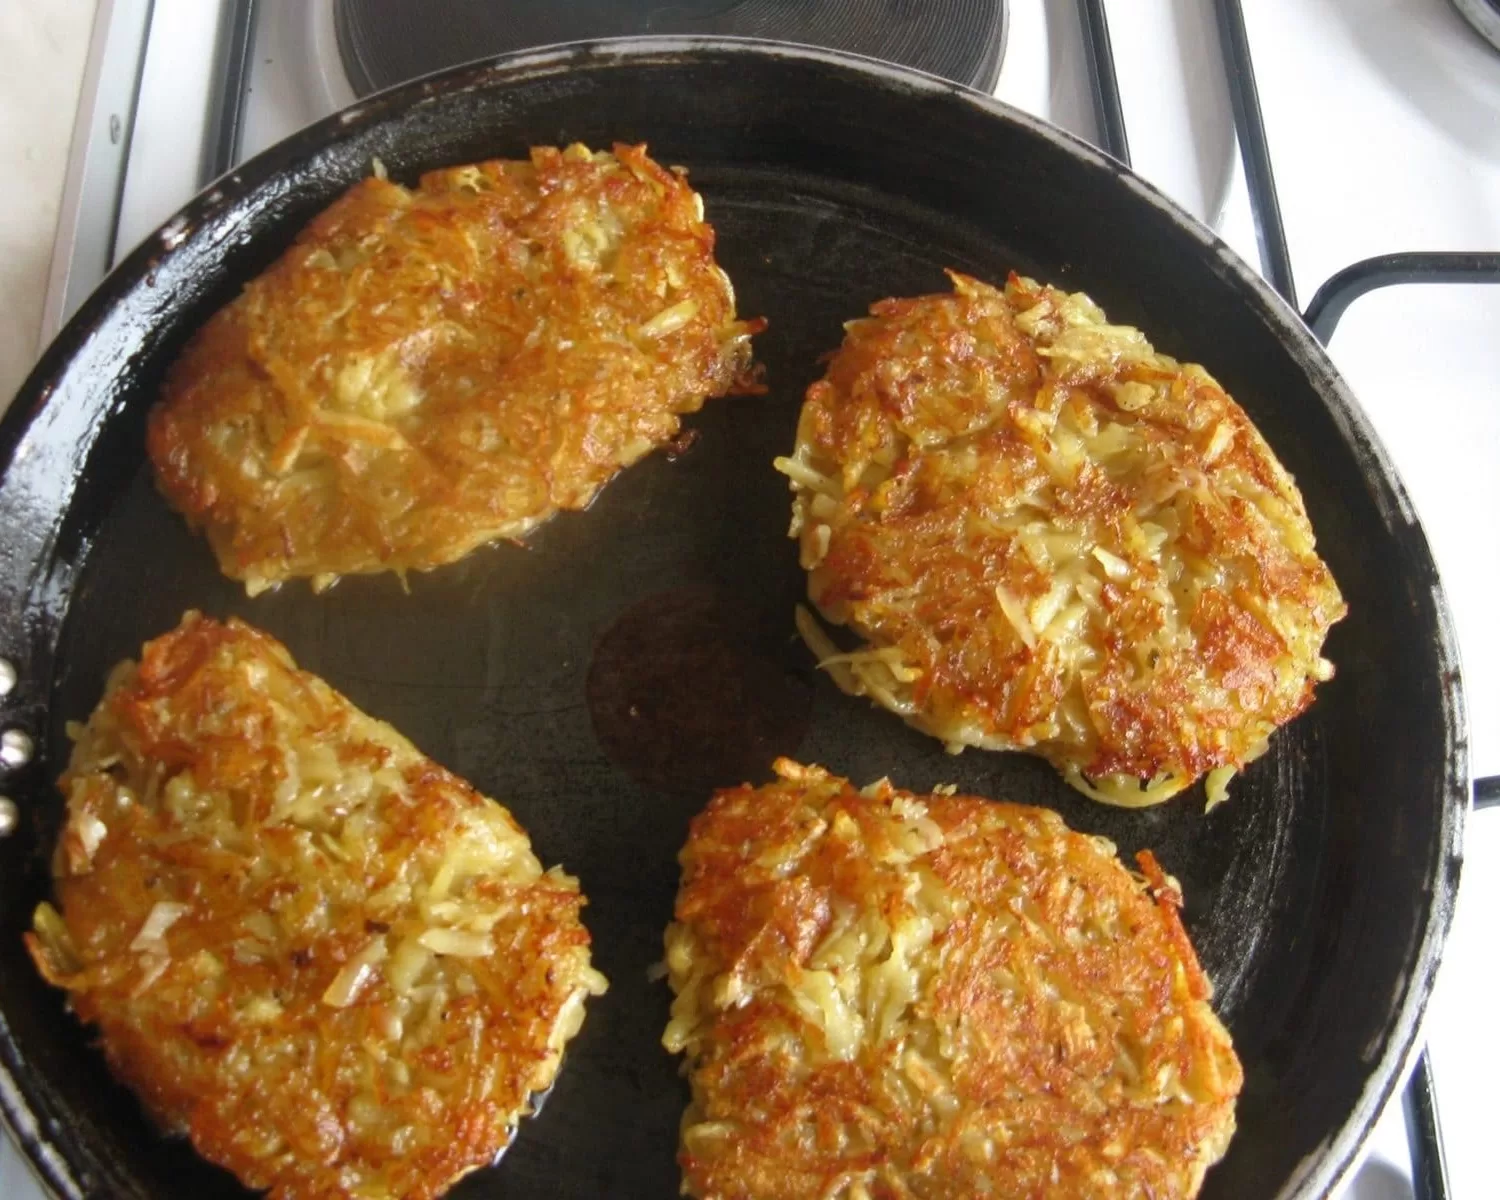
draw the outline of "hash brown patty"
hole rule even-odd
[[[224,624],[189,613],[177,630],[146,644],[140,663],[122,663],[87,726],[72,729],[76,746],[62,781],[68,813],[54,861],[58,906],[40,905],[27,946],[44,977],[65,990],[78,1018],[97,1027],[108,1062],[165,1129],[186,1134],[201,1154],[277,1200],[430,1198],[504,1149],[532,1094],[551,1086],[565,1044],[581,1027],[584,997],[604,991],[604,979],[592,968],[577,881],[556,869],[544,873],[514,818],[294,663],[279,642],[235,620]]]
[[[413,190],[376,176],[363,180],[309,224],[288,252],[203,327],[171,370],[149,425],[148,445],[161,492],[210,541],[223,571],[255,592],[292,577],[310,577],[320,587],[345,574],[430,568],[454,561],[486,542],[520,538],[560,509],[582,509],[614,474],[677,435],[680,416],[729,391],[749,366],[749,336],[760,324],[736,320],[732,285],[713,257],[714,233],[683,174],[658,166],[640,146],[617,145],[611,153],[536,147],[525,161],[494,161],[430,171]]]
[[[1041,754],[1093,798],[1134,807],[1163,800],[1207,774],[1210,803],[1223,799],[1229,776],[1264,750],[1270,733],[1311,704],[1314,685],[1333,673],[1320,651],[1328,629],[1347,609],[1319,555],[1300,493],[1248,416],[1201,367],[1158,354],[1137,329],[1110,324],[1091,300],[1012,275],[1003,291],[952,272],[953,293],[879,301],[867,318],[848,323],[844,344],[806,395],[793,456],[778,461],[796,493],[792,525],[817,611],[866,640],[856,652],[842,655],[806,612],[798,616],[804,634],[846,691],[867,695],[956,750],[968,745]]]
[[[676,997],[664,1045],[687,1055],[693,1099],[682,1125],[680,1157],[687,1191],[703,1200],[945,1200],[955,1198],[1193,1197],[1230,1140],[1242,1074],[1227,1033],[1209,1006],[1210,987],[1179,920],[1180,893],[1147,853],[1139,856],[1145,879],[1131,877],[1106,840],[1072,832],[1051,811],[949,794],[914,796],[883,781],[857,792],[845,779],[782,759],[771,785],[721,790],[692,824],[665,962]]]

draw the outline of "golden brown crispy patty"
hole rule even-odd
[[[777,460],[796,492],[793,523],[813,602],[828,621],[847,625],[867,641],[859,652],[841,656],[807,612],[798,615],[805,636],[845,690],[867,695],[950,745],[1028,750],[1046,756],[1081,791],[1114,804],[1160,802],[1208,772],[1210,801],[1221,799],[1230,774],[1264,750],[1268,735],[1311,703],[1314,683],[1332,675],[1320,646],[1346,606],[1320,558],[1299,492],[1245,413],[1203,370],[1158,354],[1134,328],[1109,325],[1092,301],[1013,276],[1003,292],[953,273],[954,293],[883,301],[848,326],[844,344],[806,394],[793,457]]]
[[[820,769],[778,761],[778,783],[720,791],[694,823],[682,854],[683,880],[665,947],[675,999],[664,1045],[688,1055],[693,1099],[682,1126],[681,1162],[688,1192],[705,1200],[955,1200],[959,1198],[1192,1197],[1229,1142],[1242,1075],[1227,1034],[1208,1005],[1210,988],[1177,916],[1180,894],[1147,853],[1139,856],[1149,883],[1131,877],[1105,840],[1073,833],[1050,811],[956,795],[914,796],[882,781],[861,791]]]
[[[66,989],[77,1016],[99,1027],[107,1060],[164,1127],[187,1133],[200,1153],[277,1198],[427,1198],[497,1156],[533,1093],[548,1087],[583,1016],[583,999],[605,988],[591,964],[577,881],[555,869],[544,874],[513,817],[294,663],[279,642],[237,621],[221,624],[190,613],[178,629],[146,645],[140,664],[123,663],[78,741],[63,780],[68,816],[54,862],[60,913],[40,905],[28,946],[46,979]]]
[[[597,154],[578,146],[533,149],[529,161],[497,161],[430,172],[414,191],[377,177],[360,182],[310,224],[288,252],[200,331],[173,368],[149,424],[149,448],[162,492],[209,539],[224,571],[254,592],[290,577],[311,576],[320,586],[345,573],[434,568],[497,538],[519,538],[560,509],[582,509],[614,474],[678,433],[679,416],[728,391],[748,367],[752,322],[736,321],[732,287],[713,257],[714,234],[685,178],[656,164],[640,145]]]

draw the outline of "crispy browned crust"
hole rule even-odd
[[[792,532],[801,537],[811,599],[827,620],[850,626],[907,676],[898,680],[876,659],[856,660],[844,677],[950,745],[1029,750],[1048,757],[1083,788],[1110,777],[1117,804],[1162,799],[1214,768],[1237,768],[1263,750],[1268,735],[1311,703],[1314,682],[1332,673],[1320,651],[1327,629],[1346,612],[1338,588],[1318,554],[1301,496],[1243,410],[1199,367],[1158,355],[1136,330],[1109,324],[1089,300],[1012,276],[1003,292],[955,273],[953,294],[881,301],[849,328],[844,344],[806,396],[794,459],[780,461],[798,491]]]
[[[679,416],[728,391],[749,364],[749,336],[761,323],[736,321],[732,287],[713,259],[714,234],[682,174],[659,167],[640,146],[618,145],[613,154],[536,147],[527,161],[497,161],[430,172],[413,191],[378,177],[363,180],[308,225],[291,249],[200,331],[172,369],[149,425],[149,448],[162,492],[212,544],[224,572],[256,590],[290,577],[423,569],[454,561],[486,541],[520,537],[560,509],[580,509],[617,471],[677,434]]]
[[[956,795],[915,796],[882,782],[860,792],[824,770],[781,761],[773,784],[721,791],[692,825],[666,958],[676,999],[665,1044],[687,1054],[694,1100],[684,1119],[680,1159],[688,1192],[705,1200],[959,1198],[1192,1197],[1229,1142],[1242,1073],[1227,1034],[1207,1003],[1211,991],[1176,914],[1181,895],[1148,854],[1141,857],[1149,886],[1125,871],[1108,842],[1072,832],[1050,811]]]
[[[534,1093],[550,1085],[588,994],[604,990],[591,966],[577,882],[556,870],[544,874],[511,816],[295,664],[277,641],[237,621],[222,624],[190,614],[178,629],[146,645],[140,664],[123,664],[76,746],[63,787],[69,812],[54,864],[60,913],[43,904],[27,946],[47,980],[66,989],[77,1017],[98,1027],[108,1062],[165,1128],[186,1133],[200,1153],[279,1200],[437,1196],[458,1176],[494,1160]]]

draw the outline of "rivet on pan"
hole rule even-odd
[[[24,765],[31,760],[35,746],[30,736],[20,729],[11,728],[0,734],[0,765],[12,768]]]
[[[8,695],[15,687],[17,680],[17,673],[15,667],[9,660],[0,658],[0,696]]]
[[[18,826],[19,820],[19,813],[15,802],[7,797],[0,796],[0,837],[6,837],[12,834]]]

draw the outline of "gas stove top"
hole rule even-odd
[[[49,337],[110,266],[213,176],[378,85],[516,44],[631,32],[718,31],[839,44],[967,81],[1116,153],[1209,226],[1284,291],[1304,300],[1349,263],[1394,252],[1500,250],[1500,54],[1475,30],[1500,25],[1496,0],[1258,0],[1254,5],[1212,0],[953,0],[923,6],[904,0],[808,5],[791,0],[673,0],[629,4],[581,3],[566,11],[601,24],[577,31],[557,17],[563,6],[529,6],[530,23],[506,26],[495,15],[517,7],[431,0],[417,26],[398,0],[102,0],[54,261],[44,337]],[[1420,510],[1446,585],[1463,653],[1476,775],[1500,774],[1500,627],[1488,610],[1499,589],[1500,409],[1500,288],[1471,284],[1390,287],[1352,304],[1329,348],[1383,438]],[[1455,1198],[1492,1196],[1492,1081],[1500,1075],[1500,1038],[1488,1007],[1500,984],[1484,925],[1500,919],[1500,817],[1484,813],[1469,823],[1466,879],[1427,1030]],[[1414,1195],[1403,1115],[1393,1104],[1345,1195],[1370,1200]],[[0,1196],[30,1200],[32,1185],[13,1150],[0,1138]],[[1252,163],[1248,176],[1239,156],[1236,117]]]

